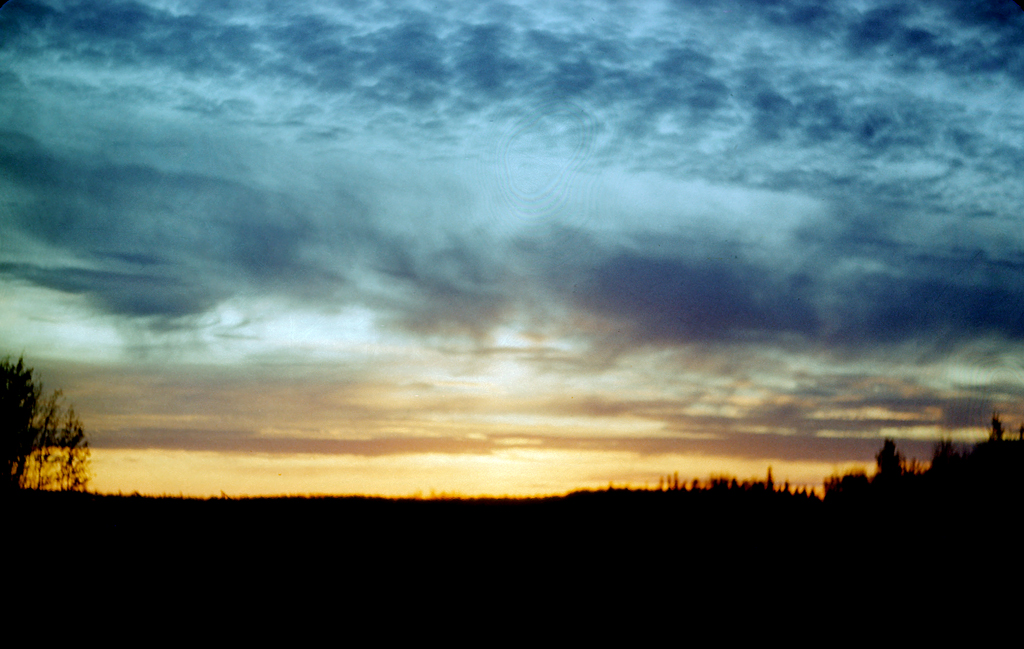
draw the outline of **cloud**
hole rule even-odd
[[[480,91],[490,98],[507,98],[522,85],[522,78],[528,71],[528,66],[515,55],[510,46],[516,36],[506,25],[498,24],[464,25],[456,39],[457,43],[454,58],[456,69],[462,78],[462,83],[470,89]]]
[[[777,342],[797,336],[804,340],[857,347],[922,338],[947,338],[993,334],[1016,340],[1024,338],[1024,254],[1010,246],[1005,252],[989,253],[990,242],[935,253],[926,241],[903,241],[872,214],[850,219],[848,227],[815,228],[800,220],[791,232],[805,252],[778,248],[778,254],[730,239],[729,230],[713,231],[696,221],[688,238],[632,231],[629,245],[571,230],[541,229],[508,244],[491,232],[460,237],[450,225],[426,238],[387,230],[369,216],[371,207],[342,193],[328,217],[294,197],[211,176],[166,172],[143,166],[89,164],[55,156],[25,137],[11,136],[0,154],[0,166],[32,196],[8,215],[8,226],[73,256],[74,264],[5,263],[1,272],[45,287],[93,296],[100,308],[110,313],[167,320],[201,314],[222,300],[253,291],[277,293],[303,303],[327,306],[349,300],[376,305],[394,325],[423,334],[467,332],[478,338],[516,314],[543,313],[549,298],[607,319],[617,327],[619,343],[669,345],[696,342]],[[359,287],[373,275],[392,285],[387,295],[368,293]],[[533,266],[540,274],[524,274],[521,268]]]
[[[730,10],[683,0],[659,4],[586,5],[577,12],[512,3],[458,4],[428,12],[363,3],[353,10],[289,3],[268,14],[243,5],[179,4],[175,9],[143,3],[10,3],[0,15],[4,60],[12,64],[0,81],[7,105],[49,107],[12,125],[0,144],[0,164],[16,200],[1,218],[21,238],[56,254],[44,262],[27,260],[27,252],[6,250],[5,276],[87,296],[109,314],[183,321],[235,296],[265,293],[328,309],[348,303],[370,305],[391,325],[427,336],[453,331],[479,338],[511,318],[540,320],[562,307],[614,324],[593,339],[630,346],[790,339],[857,347],[922,338],[993,335],[1021,339],[1022,236],[1015,208],[1024,198],[1017,177],[1024,145],[1014,134],[1020,110],[992,101],[1019,94],[1022,22],[1016,7],[944,2],[921,8],[875,2],[865,9],[825,8],[804,0],[735,3]],[[571,171],[574,181],[600,184],[603,197],[628,194],[610,170],[632,178],[651,172],[678,183],[700,181],[741,198],[760,190],[817,201],[820,213],[782,225],[756,201],[745,206],[749,231],[782,232],[785,244],[765,244],[721,230],[712,206],[699,221],[692,208],[664,209],[651,183],[630,206],[592,206],[593,194],[563,182],[541,198],[558,207],[539,216],[500,201],[490,221],[480,216],[495,183],[495,151],[512,139],[526,174],[565,154],[566,130],[585,130],[586,154]],[[67,145],[57,144],[57,97],[82,108]],[[518,126],[543,122],[532,139],[509,136]]]
[[[493,442],[457,437],[375,437],[371,439],[336,439],[271,437],[258,435],[254,431],[234,430],[207,430],[192,428],[151,428],[128,431],[119,431],[117,435],[99,435],[94,446],[98,448],[141,449],[180,449],[192,451],[240,451],[281,454],[300,453],[355,455],[365,457],[437,453],[450,454],[485,454],[501,448]]]
[[[883,4],[866,11],[848,27],[847,44],[852,54],[863,55],[886,54],[893,65],[905,71],[939,70],[948,75],[1000,74],[1019,84],[1024,81],[1024,55],[1020,52],[1024,39],[1019,27],[1024,23],[1021,12],[1008,3],[973,2],[957,3],[941,2],[936,5],[945,9],[939,20],[933,10],[896,4]],[[975,31],[983,26],[984,32]]]
[[[95,64],[111,64],[121,66],[167,65],[189,73],[232,74],[255,58],[257,37],[252,29],[242,25],[224,23],[212,16],[195,13],[177,14],[137,2],[90,3],[86,2],[58,3],[14,2],[2,12],[3,28],[10,29],[13,38],[7,41],[9,47],[27,47],[33,50],[45,48]]]
[[[52,155],[28,137],[8,133],[0,147],[0,169],[23,190],[22,199],[10,207],[4,219],[6,229],[62,252],[63,264],[46,259],[3,264],[3,273],[47,287],[94,296],[100,309],[116,314],[171,319],[201,313],[228,296],[253,290],[293,292],[297,295],[319,296],[345,284],[341,263],[328,267],[306,258],[305,252],[326,244],[334,254],[346,254],[352,233],[360,229],[360,206],[336,204],[334,216],[354,219],[348,229],[315,222],[309,210],[289,196],[214,177],[188,173],[170,173],[148,166],[93,163]]]
[[[109,313],[139,317],[155,317],[165,321],[203,312],[215,305],[224,294],[219,295],[208,287],[185,284],[183,279],[144,272],[121,272],[99,271],[72,267],[49,269],[27,264],[0,264],[0,276],[5,275],[28,281],[36,285],[73,294],[85,294],[94,299],[99,307]]]
[[[981,436],[993,409],[1018,419],[1024,342],[1024,203],[1023,12],[1008,2],[942,0],[914,7],[885,0],[832,6],[808,0],[530,2],[279,2],[267,7],[232,1],[18,1],[0,10],[0,288],[10,308],[0,314],[0,337],[43,359],[88,419],[97,448],[305,453],[366,458],[449,454],[528,458],[533,450],[565,464],[592,450],[655,465],[685,456],[870,463],[884,436],[896,437],[905,453],[926,460],[934,438]],[[113,364],[86,368],[88,357]]]
[[[620,254],[606,260],[593,270],[586,283],[573,286],[573,297],[584,307],[631,324],[635,335],[642,340],[667,342],[728,340],[784,333],[812,333],[816,328],[816,319],[808,305],[803,302],[799,283],[773,287],[771,279],[756,269],[735,260],[689,259],[661,259],[631,254]]]
[[[387,254],[377,256],[373,269],[383,274],[390,284],[401,291],[401,297],[379,305],[389,309],[391,324],[405,330],[427,335],[438,334],[466,334],[479,339],[505,320],[513,306],[523,297],[513,278],[507,275],[512,270],[502,259],[481,252],[482,241],[465,241],[453,236],[449,244],[439,248],[423,248],[413,241],[401,240],[386,248]]]
[[[540,262],[552,265],[545,282],[554,295],[579,309],[606,318],[612,338],[628,345],[666,345],[702,342],[781,342],[795,340],[862,350],[912,340],[928,340],[953,347],[958,340],[982,336],[994,336],[1017,341],[1024,339],[1024,254],[1015,251],[996,257],[976,248],[957,248],[937,254],[921,242],[900,242],[890,237],[860,239],[852,231],[840,230],[811,241],[803,223],[796,230],[796,242],[805,249],[795,257],[783,246],[775,257],[768,251],[705,232],[699,245],[663,235],[627,246],[579,237],[574,241],[573,256],[560,256],[544,247]]]

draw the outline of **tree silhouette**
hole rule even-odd
[[[31,489],[69,491],[85,491],[89,478],[88,468],[90,453],[83,426],[71,407],[63,408],[61,391],[45,394],[41,383],[34,381],[32,368],[26,368],[21,357],[15,364],[5,357],[0,363],[0,430],[6,467],[4,487],[8,490]]]
[[[990,441],[1002,441],[1004,433],[1004,429],[998,413],[993,413],[991,424],[991,428]]]
[[[898,452],[896,446],[895,441],[888,438],[884,440],[883,447],[876,456],[878,471],[876,475],[876,480],[880,480],[884,483],[890,483],[895,481],[904,474],[905,466],[905,460],[903,454]]]

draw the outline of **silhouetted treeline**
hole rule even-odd
[[[948,440],[936,444],[930,464],[926,466],[905,459],[892,440],[886,440],[876,458],[878,471],[870,478],[861,471],[833,477],[825,481],[824,507],[828,524],[832,529],[861,530],[857,535],[866,543],[884,540],[907,548],[926,547],[947,553],[943,561],[977,548],[1010,548],[1019,534],[1024,477],[1024,424],[1014,437],[1006,434],[997,415],[993,415],[990,439],[973,445],[958,445]]]
[[[70,521],[81,528],[106,529],[122,534],[158,529],[171,533],[176,527],[194,525],[209,531],[257,531],[266,536],[285,530],[310,530],[327,533],[345,522],[345,528],[361,529],[364,538],[398,526],[427,529],[468,527],[488,534],[507,537],[543,528],[549,533],[587,531],[616,535],[646,528],[679,532],[681,527],[705,526],[731,530],[739,521],[764,520],[775,528],[782,522],[795,527],[816,524],[819,520],[849,514],[896,511],[908,518],[937,509],[981,511],[1019,506],[1024,487],[1024,442],[1020,434],[1006,435],[997,416],[989,441],[962,447],[946,440],[936,445],[930,464],[924,465],[901,455],[894,440],[885,440],[876,457],[877,469],[871,477],[860,471],[825,479],[823,500],[810,488],[775,483],[770,468],[766,480],[758,481],[719,476],[706,481],[680,481],[678,474],[661,478],[657,487],[613,487],[538,498],[430,498],[321,497],[193,498],[51,494],[27,491],[8,504],[30,520],[32,512],[49,511],[48,521],[63,525]]]
[[[825,575],[871,575],[882,566],[893,575],[903,570],[942,581],[933,567],[988,548],[1016,548],[1024,458],[1024,440],[1004,433],[972,447],[940,442],[928,467],[905,459],[893,441],[886,440],[876,458],[878,471],[829,478],[824,499],[808,489],[774,482],[771,473],[762,481],[721,477],[686,483],[671,475],[652,488],[613,487],[544,498],[384,498],[362,497],[179,498],[28,491],[15,493],[4,508],[13,534],[19,531],[34,557],[58,557],[72,565],[116,566],[119,583],[127,590],[149,583],[176,582],[184,574],[216,574],[259,592],[266,582],[291,584],[282,593],[334,582],[387,591],[406,583],[448,583],[454,578],[470,591],[489,592],[492,587],[534,589],[540,582],[586,596],[615,584],[633,594],[657,590],[729,588],[737,584],[818,583]],[[997,557],[988,566],[974,558],[972,575],[1001,575],[1008,566]],[[32,579],[35,563],[14,564],[20,578]]]
[[[958,445],[947,439],[936,444],[930,464],[925,467],[915,461],[907,461],[891,439],[887,439],[876,457],[877,471],[870,480],[862,471],[829,478],[825,481],[825,502],[830,503],[871,502],[878,504],[885,502],[906,504],[908,500],[936,504],[953,502],[970,503],[975,507],[1015,503],[1019,506],[1024,484],[1024,423],[1015,438],[1007,435],[998,414],[993,414],[989,440],[970,446]]]

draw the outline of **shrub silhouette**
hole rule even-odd
[[[5,357],[0,363],[0,431],[6,468],[4,487],[9,491],[24,489],[67,491],[84,491],[88,486],[90,453],[83,426],[72,407],[63,408],[61,391],[44,394],[43,386],[34,379],[32,368],[26,368],[22,357],[15,364]]]

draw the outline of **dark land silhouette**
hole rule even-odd
[[[999,434],[1001,422],[994,416],[992,439],[969,447],[940,442],[928,467],[905,459],[893,440],[886,440],[877,457],[876,474],[853,473],[827,479],[823,499],[810,490],[776,484],[770,475],[760,482],[723,478],[685,483],[670,475],[655,488],[610,488],[542,498],[432,498],[326,497],[196,498],[107,495],[26,490],[12,495],[7,514],[15,521],[32,521],[33,535],[42,540],[66,538],[72,529],[92,550],[110,558],[162,556],[214,559],[303,562],[325,550],[334,556],[395,566],[469,569],[475,565],[511,567],[530,565],[586,570],[597,561],[604,569],[657,572],[670,565],[680,569],[699,558],[703,571],[714,565],[727,571],[806,570],[822,565],[869,568],[871,562],[941,547],[955,554],[969,548],[999,547],[1016,553],[1024,479],[1024,442],[1019,434]]]
[[[1004,440],[948,451],[926,471],[904,462],[899,473],[837,478],[823,497],[771,483],[721,478],[697,484],[664,483],[660,489],[613,488],[535,499],[430,499],[353,497],[188,498],[103,495],[80,492],[26,491],[15,493],[5,508],[7,536],[14,544],[6,565],[9,584],[18,586],[28,602],[46,601],[55,585],[137,606],[156,606],[162,611],[189,610],[195,604],[274,613],[283,605],[293,620],[305,615],[327,620],[410,609],[475,615],[518,628],[525,621],[558,617],[563,628],[584,619],[591,634],[609,625],[659,619],[714,624],[726,632],[752,615],[781,620],[809,620],[817,616],[854,617],[857,611],[896,611],[909,602],[935,610],[964,598],[994,597],[1007,585],[1018,590],[1022,572],[1019,538],[1023,441]],[[728,611],[724,625],[707,616],[710,611]]]
[[[590,597],[611,586],[663,593],[685,588],[724,591],[735,585],[818,583],[823,575],[867,575],[892,589],[900,583],[899,566],[939,585],[949,575],[949,564],[968,560],[974,575],[993,576],[1020,572],[1019,531],[1024,480],[1024,425],[1011,432],[994,413],[989,440],[970,446],[939,442],[928,465],[904,458],[894,440],[885,440],[876,457],[877,471],[826,478],[823,498],[810,489],[775,483],[770,468],[764,481],[722,477],[682,483],[677,474],[663,477],[656,488],[613,487],[540,498],[390,498],[355,496],[200,498],[105,495],[86,492],[88,448],[75,412],[58,407],[59,392],[47,398],[22,362],[3,361],[8,398],[3,402],[9,473],[4,506],[6,536],[19,549],[9,553],[6,568],[10,584],[26,584],[43,596],[51,579],[64,579],[86,592],[86,567],[121,591],[149,588],[153,584],[220,579],[256,593],[271,583],[282,592],[313,592],[327,581],[340,588],[367,588],[387,597],[407,583],[458,583],[482,593],[513,586],[532,592],[538,584],[557,585]],[[25,478],[32,475],[56,476],[55,481]],[[76,452],[84,462],[71,466]]]

